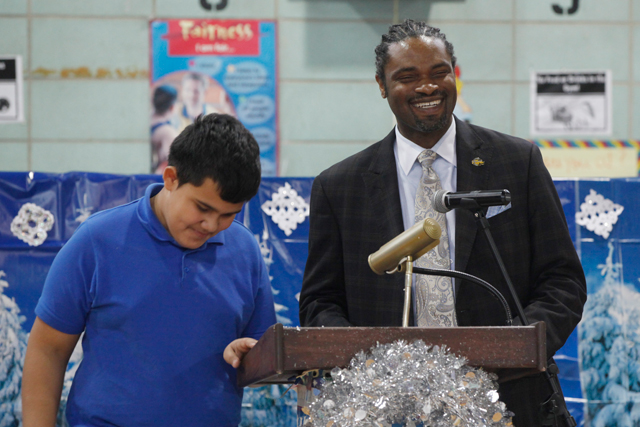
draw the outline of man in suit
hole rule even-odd
[[[439,30],[422,23],[409,20],[391,27],[376,50],[376,77],[382,97],[387,99],[398,125],[384,139],[323,172],[314,181],[311,198],[309,252],[300,299],[300,319],[303,326],[401,326],[403,304],[403,274],[376,276],[367,265],[368,256],[414,223],[414,202],[419,194],[423,168],[417,160],[426,148],[437,154],[432,166],[444,191],[508,189],[512,196],[511,207],[488,219],[495,240],[529,322],[545,321],[547,336],[547,351],[549,360],[564,343],[580,320],[586,296],[584,273],[569,235],[562,207],[538,148],[530,142],[459,121],[452,115],[456,100],[454,48]],[[480,277],[499,289],[515,313],[515,304],[493,258],[485,237],[479,233],[471,210],[455,210],[447,213],[444,230],[448,237],[442,239],[438,251],[449,246],[450,268]],[[500,397],[515,414],[514,423],[517,427],[540,425],[539,406],[552,392],[542,374],[500,384]],[[505,325],[505,314],[499,303],[484,290],[472,284],[455,280],[455,316],[459,326]]]

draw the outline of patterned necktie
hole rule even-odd
[[[445,214],[437,212],[432,205],[432,199],[435,192],[441,189],[441,184],[438,176],[432,168],[432,164],[436,157],[436,153],[427,149],[417,157],[422,166],[422,176],[416,193],[415,206],[415,222],[421,221],[427,218],[433,218],[440,225],[442,232],[439,245],[415,261],[416,267],[450,269],[449,244]],[[423,327],[446,327],[457,326],[454,304],[453,286],[451,277],[445,277],[425,275],[416,275],[416,284],[415,289],[417,325]]]

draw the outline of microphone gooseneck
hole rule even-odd
[[[491,293],[501,304],[504,310],[506,318],[506,323],[508,326],[512,326],[513,320],[512,313],[506,300],[502,294],[493,286],[484,280],[472,275],[462,272],[454,270],[429,268],[425,268],[413,267],[413,273],[420,274],[430,275],[450,277],[468,281],[474,284],[476,284],[482,287]],[[399,271],[402,272],[404,266],[400,266]]]

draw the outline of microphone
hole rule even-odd
[[[445,213],[453,209],[462,208],[475,210],[491,206],[508,205],[511,201],[511,196],[509,190],[505,189],[503,190],[479,190],[464,192],[450,192],[443,190],[438,190],[433,198],[433,206],[436,211],[441,213]]]
[[[369,255],[368,261],[371,268],[377,275],[382,275],[386,272],[397,268],[403,258],[411,255],[413,259],[417,259],[439,244],[441,233],[441,229],[437,222],[431,217],[417,223],[382,246],[379,250],[374,253]]]

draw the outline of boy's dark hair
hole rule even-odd
[[[247,201],[257,194],[261,178],[261,169],[259,147],[251,133],[234,117],[224,114],[211,114],[199,116],[176,137],[171,146],[167,165],[176,167],[179,186],[189,183],[195,186],[201,186],[207,177],[218,184],[221,198],[230,203],[238,203]]]
[[[384,69],[389,59],[388,49],[391,44],[396,43],[409,38],[417,38],[422,36],[440,39],[444,42],[446,51],[450,55],[452,67],[455,69],[456,59],[453,46],[446,38],[445,34],[441,32],[439,28],[430,26],[424,22],[406,19],[403,23],[390,26],[387,34],[382,35],[381,43],[375,48],[376,60],[376,75],[385,83],[385,73]]]
[[[174,87],[167,85],[163,85],[156,88],[153,95],[153,102],[154,110],[155,114],[160,115],[166,113],[177,100],[177,91]]]

